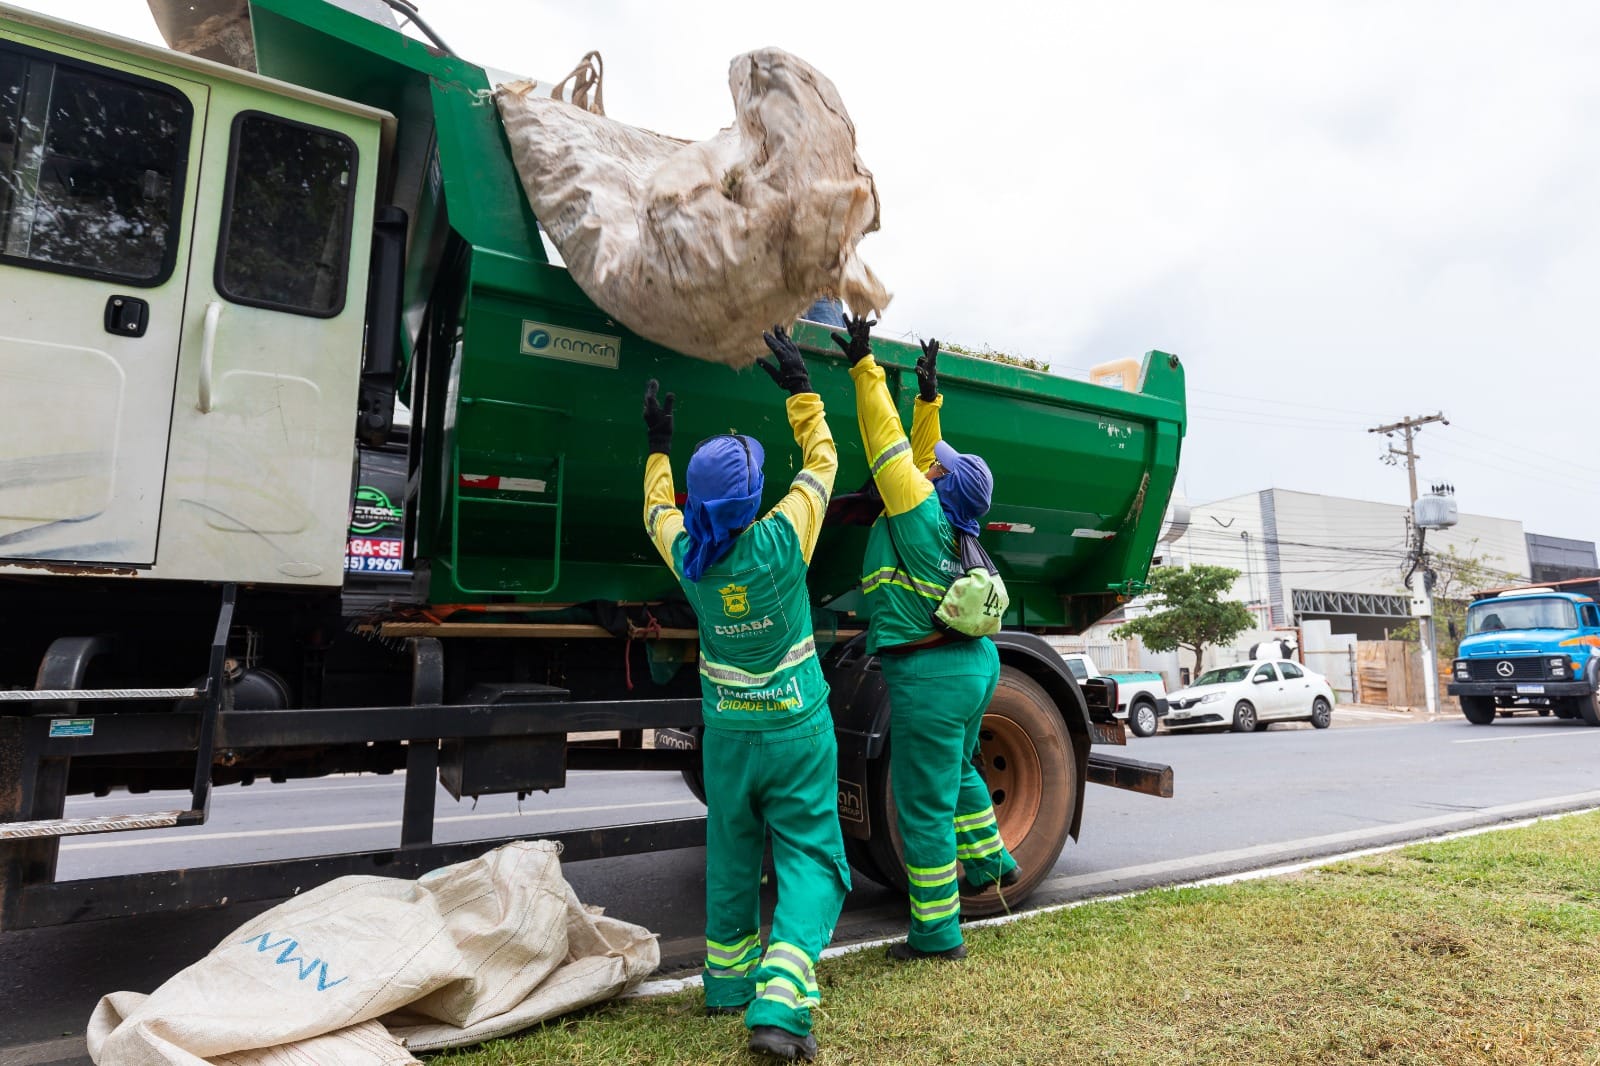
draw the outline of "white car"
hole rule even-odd
[[[1334,697],[1326,678],[1293,661],[1278,659],[1246,662],[1207,671],[1191,685],[1168,695],[1169,712],[1164,720],[1167,730],[1226,726],[1237,732],[1263,731],[1274,721],[1308,721],[1318,730],[1330,726]]]

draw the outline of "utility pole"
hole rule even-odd
[[[1398,422],[1371,428],[1367,432],[1381,433],[1390,438],[1398,431],[1404,434],[1405,449],[1397,449],[1391,443],[1384,461],[1394,464],[1394,456],[1404,457],[1408,473],[1411,503],[1415,505],[1418,495],[1415,464],[1420,457],[1414,451],[1415,434],[1426,424],[1437,422],[1446,425],[1450,424],[1441,411],[1429,416],[1407,417]]]
[[[1416,463],[1420,457],[1415,452],[1415,437],[1422,427],[1431,423],[1450,424],[1440,411],[1428,416],[1408,416],[1397,422],[1370,428],[1367,432],[1380,433],[1391,439],[1397,432],[1403,434],[1405,447],[1401,450],[1390,443],[1382,460],[1393,466],[1397,457],[1404,458],[1407,467],[1411,506],[1407,514],[1408,554],[1405,584],[1412,593],[1412,613],[1417,619],[1420,639],[1426,709],[1430,715],[1438,713],[1437,641],[1434,626],[1432,595],[1434,576],[1424,544],[1425,532],[1415,521],[1415,506],[1418,498]]]

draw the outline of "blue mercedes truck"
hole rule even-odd
[[[1516,710],[1532,710],[1600,727],[1600,602],[1600,578],[1588,578],[1546,586],[1499,590],[1482,595],[1468,607],[1465,631],[1447,691],[1459,699],[1465,718],[1483,726]]]

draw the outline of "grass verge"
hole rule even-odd
[[[819,969],[824,1005],[815,1013],[821,1063],[892,1065],[919,1063],[1389,1063],[1600,1064],[1600,813],[1366,857],[1290,877],[1203,888],[1154,891],[968,933],[971,956],[964,964],[890,964],[878,949],[825,961]],[[704,1018],[697,992],[603,1006],[519,1037],[431,1058],[432,1066],[515,1066],[566,1063],[750,1063],[738,1018]]]

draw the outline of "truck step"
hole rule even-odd
[[[198,824],[204,820],[201,811],[170,810],[141,813],[0,823],[0,840],[9,840],[56,837],[174,827],[182,825]]]
[[[204,693],[203,688],[182,688],[98,689],[32,689],[0,690],[0,702],[19,702],[23,703],[61,701],[96,700],[139,700],[196,699]]]

